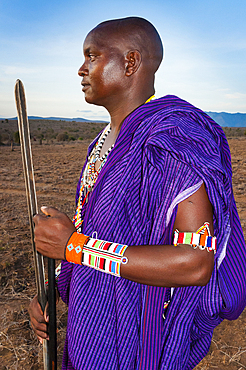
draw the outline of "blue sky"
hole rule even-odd
[[[77,71],[83,61],[82,50],[82,42],[88,32],[100,22],[109,19],[135,15],[146,18],[153,23],[161,35],[165,48],[165,58],[156,76],[156,97],[168,94],[174,94],[192,103],[205,111],[246,112],[246,0],[161,0],[107,1],[91,0],[86,2],[81,0],[41,0],[0,0],[0,117],[11,117],[16,116],[14,97],[14,85],[17,78],[21,79],[25,85],[28,110],[28,115],[70,117],[82,117],[90,119],[107,119],[108,115],[104,108],[88,105],[84,100]]]

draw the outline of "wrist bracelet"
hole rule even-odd
[[[66,246],[65,251],[65,259],[69,262],[71,262],[77,264],[82,264],[82,250],[85,243],[89,237],[83,234],[80,234],[75,231],[76,232],[73,232]]]
[[[128,246],[123,244],[115,243],[97,239],[90,237],[74,232],[71,236],[67,244],[65,252],[65,257],[68,262],[85,265],[93,268],[116,276],[120,277],[120,269],[121,263],[126,264],[128,261],[127,257],[123,256]]]

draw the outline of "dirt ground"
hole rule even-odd
[[[0,271],[0,354],[1,360],[0,369],[30,369],[35,370],[42,369],[42,348],[29,326],[29,319],[27,309],[29,303],[35,293],[35,281],[30,242],[28,217],[20,151],[20,147],[16,146],[12,152],[9,146],[0,146]],[[33,158],[38,201],[39,206],[44,205],[52,205],[67,213],[72,218],[74,210],[74,195],[82,164],[85,158],[88,141],[83,140],[63,144],[41,145],[34,143],[33,148]],[[211,369],[228,370],[239,370],[246,369],[246,309],[239,318],[233,322],[225,321],[215,330],[211,347],[209,353],[196,368],[200,370]],[[246,237],[246,200],[245,196],[246,184],[246,137],[233,137],[228,139],[232,155],[233,179],[234,192],[243,229]],[[67,310],[64,304],[58,303],[58,360],[60,369],[66,326],[66,314]]]

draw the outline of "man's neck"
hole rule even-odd
[[[118,105],[111,109],[110,110],[108,109],[111,119],[111,129],[116,135],[119,133],[122,123],[127,116],[137,108],[145,103],[150,96],[154,93],[152,90],[151,92],[143,94],[137,98],[135,97],[131,99],[129,96],[126,100],[122,99]]]

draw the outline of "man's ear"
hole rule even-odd
[[[140,52],[137,50],[133,50],[128,52],[125,58],[126,62],[126,76],[130,76],[136,72],[141,64],[142,60],[142,56]]]

